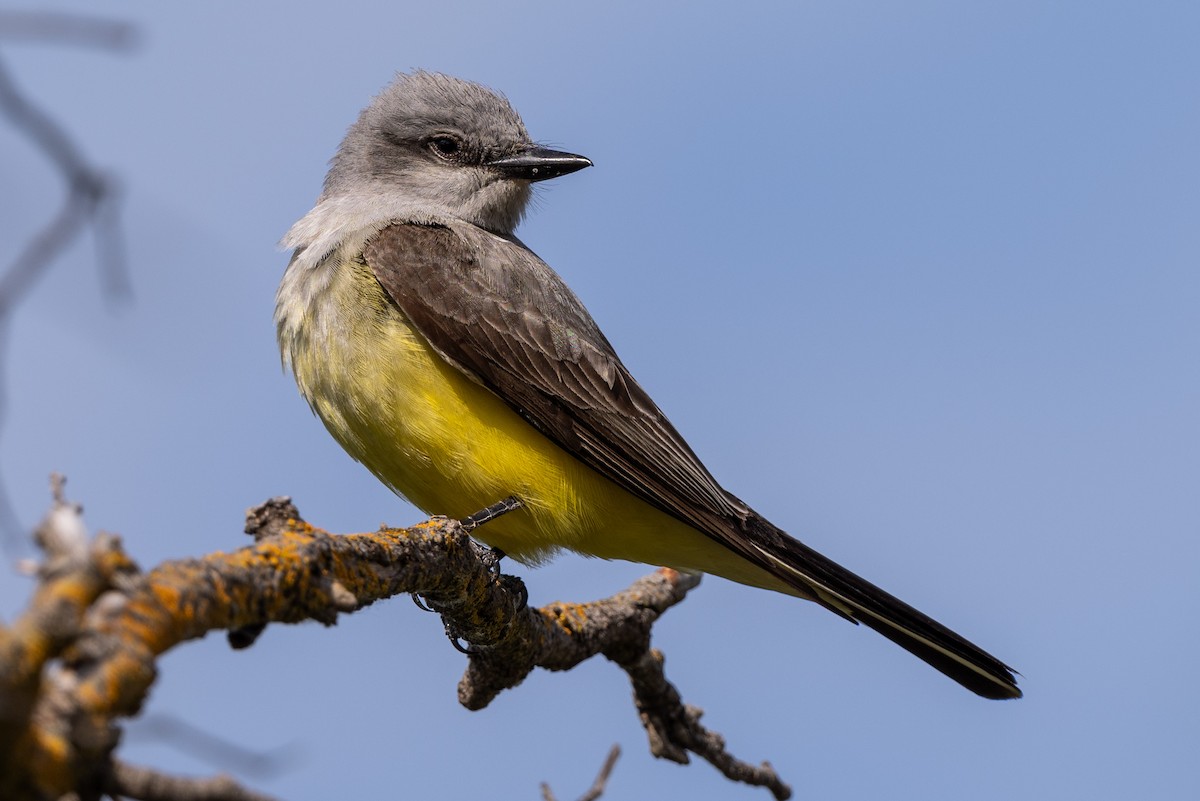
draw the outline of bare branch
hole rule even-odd
[[[619,745],[614,744],[610,750],[602,767],[591,787],[580,797],[578,801],[595,801],[600,798],[603,793],[610,775],[621,753]],[[548,784],[542,782],[541,789],[543,801],[557,801]]]
[[[639,714],[650,741],[651,751],[655,756],[687,765],[689,751],[706,760],[732,781],[766,787],[780,801],[791,798],[791,788],[782,781],[767,761],[756,767],[736,759],[726,751],[724,739],[700,724],[703,709],[684,704],[676,688],[667,680],[663,669],[664,657],[658,649],[648,649],[633,660],[620,663],[630,677]]]
[[[756,767],[736,759],[726,751],[723,738],[700,725],[701,709],[684,704],[677,690],[665,677],[662,653],[650,647],[651,626],[664,611],[680,601],[701,578],[664,568],[635,582],[630,588],[607,599],[584,604],[553,603],[517,616],[498,631],[495,624],[506,619],[501,608],[492,612],[472,610],[485,624],[472,631],[461,615],[440,605],[438,599],[425,595],[426,602],[447,619],[447,628],[476,646],[459,687],[459,702],[469,709],[482,709],[502,690],[517,686],[534,667],[564,671],[600,653],[620,666],[630,677],[637,708],[655,756],[684,764],[688,763],[688,751],[702,757],[733,781],[765,787],[780,801],[791,796],[791,788],[782,782],[768,762]]]

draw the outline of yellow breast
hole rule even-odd
[[[563,547],[588,555],[716,573],[738,581],[779,589],[780,582],[745,562],[698,531],[657,510],[593,471],[539,433],[490,391],[472,381],[438,355],[389,300],[365,263],[353,259],[343,261],[308,305],[295,335],[283,343],[304,396],[339,444],[391,488],[427,513],[461,518],[512,495],[520,499],[524,507],[476,530],[478,538],[525,562],[538,562]]]

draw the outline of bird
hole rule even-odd
[[[282,358],[310,407],[340,445],[393,491],[427,513],[459,519],[508,500],[511,511],[472,531],[480,541],[521,562],[536,566],[563,549],[590,556],[701,572],[815,602],[837,615],[872,628],[975,693],[994,700],[1021,697],[1013,669],[963,637],[787,534],[721,486],[627,368],[573,290],[514,233],[529,204],[534,184],[593,166],[588,158],[538,145],[506,97],[479,83],[417,69],[397,76],[360,112],[333,157],[316,204],[288,232],[280,244],[293,251],[276,295],[275,321]]]

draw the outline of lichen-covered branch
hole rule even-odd
[[[141,575],[121,552],[118,540],[99,536],[88,546],[78,516],[63,518],[61,497],[50,517],[74,520],[74,536],[41,538],[48,557],[28,612],[10,629],[0,630],[0,746],[0,790],[0,798],[15,800],[58,798],[73,792],[83,801],[111,794],[132,798],[257,798],[252,792],[235,786],[229,795],[196,795],[229,787],[222,778],[185,783],[124,767],[114,757],[121,719],[138,713],[156,676],[156,658],[180,643],[223,629],[238,646],[249,646],[265,625],[313,620],[332,625],[340,615],[398,594],[416,594],[443,617],[448,633],[468,644],[469,664],[458,689],[461,704],[480,710],[502,691],[517,686],[534,667],[562,671],[601,653],[630,674],[636,704],[656,755],[685,763],[690,750],[735,780],[766,786],[781,800],[791,793],[767,765],[752,767],[726,754],[722,740],[699,725],[699,710],[686,706],[662,673],[662,656],[649,647],[652,624],[699,582],[698,577],[662,569],[609,598],[584,604],[554,603],[538,609],[525,606],[526,593],[519,579],[498,574],[495,554],[471,540],[460,523],[439,517],[409,528],[336,536],[307,525],[287,499],[277,499],[249,511],[247,529],[256,543],[235,551],[169,562]],[[56,553],[64,549],[76,555],[65,563]]]
[[[70,717],[54,716],[50,710],[66,701],[47,667],[73,642],[82,628],[85,617],[103,592],[126,584],[138,569],[124,554],[117,538],[101,534],[89,543],[80,516],[80,508],[63,500],[61,479],[55,478],[53,508],[34,534],[46,557],[37,570],[38,584],[27,610],[8,628],[0,626],[0,799],[23,798],[33,789],[32,775],[54,773],[58,768],[53,754],[68,752],[73,735]]]

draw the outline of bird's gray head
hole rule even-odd
[[[497,233],[510,234],[519,222],[529,199],[531,183],[575,171],[591,164],[585,157],[543,149],[532,142],[519,116],[504,97],[478,84],[437,73],[419,71],[401,75],[372,101],[349,130],[333,160],[325,182],[322,200],[350,194],[375,193],[465,220]]]

